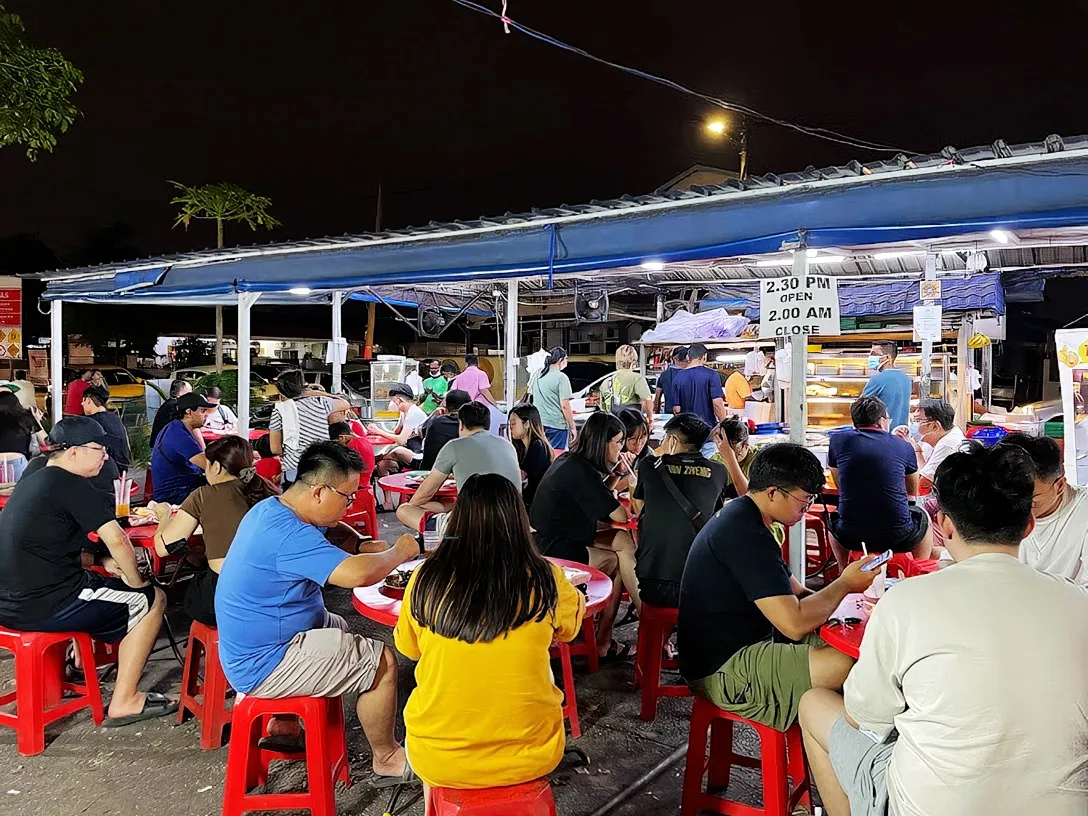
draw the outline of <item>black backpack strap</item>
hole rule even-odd
[[[663,483],[671,495],[691,521],[696,531],[700,531],[707,521],[699,509],[694,506],[681,492],[670,475],[662,457],[656,457],[653,463],[653,467],[660,475]]]

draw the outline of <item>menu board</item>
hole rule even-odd
[[[22,323],[22,304],[21,279],[11,276],[0,276],[0,360],[21,359],[23,350]]]

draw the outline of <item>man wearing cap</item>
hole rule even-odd
[[[50,436],[51,447],[46,465],[21,478],[0,516],[0,625],[19,631],[52,632],[86,632],[98,641],[119,645],[117,678],[105,726],[114,727],[175,713],[178,704],[155,692],[139,692],[136,688],[161,626],[165,604],[165,594],[149,585],[140,574],[131,544],[115,520],[113,499],[91,485],[107,460],[104,430],[89,417],[66,417],[55,425]],[[81,556],[90,532],[95,532],[114,560],[122,578],[108,578],[83,570]]]
[[[427,415],[414,401],[415,395],[410,387],[401,383],[392,386],[389,391],[392,408],[400,412],[400,419],[392,432],[372,423],[367,427],[368,432],[378,435],[399,446],[382,457],[378,465],[379,476],[385,476],[399,471],[401,465],[409,465],[421,459],[423,449],[422,442],[417,432],[427,419]]]
[[[84,391],[82,406],[85,415],[91,418],[101,426],[105,434],[105,444],[110,460],[114,461],[120,471],[127,471],[131,466],[130,446],[127,432],[119,416],[108,408],[110,396],[108,389],[101,386],[92,386]]]
[[[198,486],[207,464],[202,447],[195,436],[204,423],[206,414],[215,407],[197,393],[188,393],[179,398],[177,404],[178,418],[166,425],[155,442],[151,458],[151,472],[154,489],[153,498],[157,501],[179,504]]]

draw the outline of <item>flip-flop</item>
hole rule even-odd
[[[412,769],[406,757],[404,772],[399,776],[389,776],[377,775],[371,778],[368,783],[371,788],[378,789],[385,789],[402,785],[408,785],[412,786],[421,784],[421,781]]]
[[[263,750],[286,754],[299,754],[305,752],[305,732],[301,730],[297,735],[271,735],[263,737],[258,741],[258,747]]]
[[[627,659],[630,652],[630,643],[620,644],[614,640],[610,644],[607,653],[599,658],[599,665],[609,665],[621,662]]]
[[[157,692],[147,692],[143,708],[140,713],[117,718],[107,717],[103,724],[103,728],[117,728],[148,720],[170,715],[176,713],[178,709],[178,703]]]

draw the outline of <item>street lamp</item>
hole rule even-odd
[[[748,143],[748,133],[745,120],[741,118],[738,138],[739,144],[739,155],[740,165],[739,176],[742,181],[746,179],[747,175]],[[726,120],[721,118],[707,120],[705,127],[708,133],[717,138],[728,138],[728,124]]]

